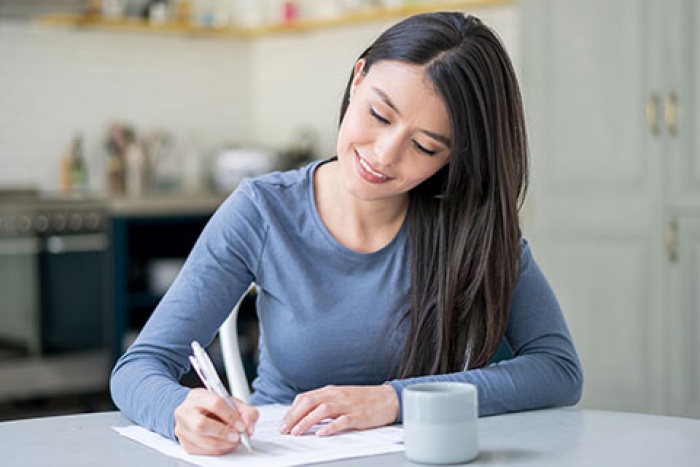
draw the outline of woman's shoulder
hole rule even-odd
[[[242,190],[248,194],[257,198],[262,197],[268,198],[271,197],[293,197],[304,196],[313,180],[313,175],[315,168],[323,161],[315,161],[307,165],[296,169],[281,171],[275,171],[253,178],[247,178],[243,180],[239,186],[238,190]]]
[[[243,179],[221,207],[227,218],[238,218],[242,216],[256,222],[266,224],[273,219],[286,219],[285,223],[300,218],[307,218],[313,206],[313,176],[315,168],[324,161],[316,161],[297,169],[271,172],[254,178],[247,178]]]

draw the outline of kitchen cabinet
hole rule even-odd
[[[226,27],[203,27],[181,22],[167,22],[163,24],[150,24],[144,20],[133,18],[114,19],[101,17],[98,12],[89,12],[85,15],[63,14],[48,15],[39,20],[39,24],[46,26],[54,26],[99,29],[123,32],[151,33],[243,39],[251,39],[273,35],[305,32],[397,18],[430,11],[450,10],[472,8],[494,5],[514,4],[514,0],[441,0],[424,2],[405,2],[405,5],[393,7],[368,7],[347,11],[338,16],[327,18],[296,20],[290,23],[248,28],[230,26]]]
[[[528,226],[534,249],[564,308],[584,366],[585,384],[582,405],[589,407],[698,416],[698,309],[697,293],[687,272],[696,274],[699,225],[696,215],[686,214],[700,207],[700,153],[696,136],[700,127],[700,34],[700,5],[691,0],[622,0],[618,1],[522,0],[521,5],[523,44],[523,85],[532,152],[531,221]]]
[[[667,181],[667,191],[668,204],[673,206],[694,207],[700,206],[700,122],[700,30],[700,6],[695,1],[687,0],[681,1],[676,0],[667,2],[657,2],[654,14],[659,24],[653,23],[658,41],[663,45],[656,50],[656,63],[651,74],[654,80],[653,85],[649,92],[657,111],[656,119],[658,127],[655,137],[663,147],[660,156],[668,168]]]
[[[110,229],[112,238],[111,259],[112,336],[111,361],[115,362],[133,341],[156,307],[211,216],[224,199],[217,197],[116,200],[111,203]],[[238,329],[242,360],[250,383],[256,375],[258,328],[254,296],[248,296],[242,301],[238,316]],[[223,371],[223,359],[217,339],[208,349],[216,367]],[[184,385],[200,385],[196,374],[188,372],[181,381]]]
[[[661,127],[656,135],[662,148],[661,156],[668,169],[666,175],[666,235],[667,277],[666,284],[669,309],[667,314],[668,382],[670,414],[700,417],[700,303],[699,299],[700,230],[700,108],[700,4],[691,0],[668,2],[658,2],[656,13],[661,20],[658,34],[665,46],[657,52],[659,73],[655,73],[654,99],[661,102],[658,120]]]
[[[669,211],[668,223],[676,228],[668,243],[669,255],[673,257],[669,271],[667,283],[669,294],[669,308],[673,313],[667,313],[666,332],[675,338],[668,341],[668,368],[669,412],[676,415],[700,418],[700,289],[698,285],[700,281],[700,209],[689,210],[674,208]]]
[[[111,281],[113,328],[112,351],[114,360],[123,353],[150,316],[168,285],[158,274],[166,274],[173,279],[173,268],[184,261],[220,201],[217,197],[189,203],[185,200],[166,200],[151,202],[140,200],[133,202],[127,200],[113,204],[110,225],[112,239],[111,258],[112,276]]]

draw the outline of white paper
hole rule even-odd
[[[122,435],[168,455],[202,466],[261,466],[276,467],[293,466],[341,459],[376,455],[403,450],[403,429],[397,425],[368,430],[352,431],[325,437],[314,436],[315,429],[302,436],[283,435],[279,433],[279,426],[282,418],[288,407],[279,405],[268,405],[258,407],[260,414],[251,443],[254,452],[249,452],[242,446],[232,453],[221,456],[212,456],[190,455],[177,443],[139,426],[113,427]]]

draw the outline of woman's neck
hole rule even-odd
[[[356,197],[346,190],[345,186],[339,176],[339,165],[336,160],[319,166],[314,174],[315,198],[319,216],[326,227],[333,237],[346,248],[363,253],[369,253],[377,251],[389,244],[398,233],[404,221],[408,206],[408,196],[382,200],[363,200]]]

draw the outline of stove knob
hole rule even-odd
[[[65,229],[66,225],[66,216],[62,214],[58,213],[60,214],[55,214],[52,219],[52,227],[57,231],[62,231]]]
[[[69,215],[68,222],[69,229],[73,231],[79,231],[82,227],[83,221],[82,216],[78,213],[74,213]]]
[[[30,216],[26,215],[21,215],[17,218],[16,225],[17,231],[21,233],[25,233],[29,232],[32,226],[32,224]]]
[[[48,229],[49,225],[49,218],[44,214],[40,214],[35,217],[34,222],[34,226],[37,231],[41,233],[45,232]]]
[[[98,213],[94,212],[90,212],[85,216],[84,223],[85,227],[90,230],[97,230],[100,225],[100,217]]]

